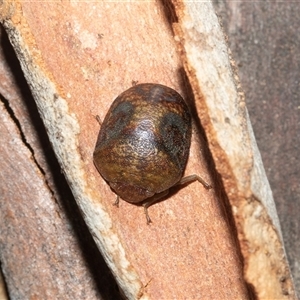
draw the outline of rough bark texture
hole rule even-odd
[[[245,107],[244,96],[241,91],[235,68],[231,69],[227,53],[226,45],[222,43],[223,37],[218,30],[217,22],[213,22],[215,15],[210,9],[210,3],[188,2],[176,2],[177,13],[179,22],[174,28],[177,35],[175,39],[181,44],[182,58],[187,73],[195,96],[199,115],[208,137],[209,146],[216,163],[216,168],[221,175],[223,184],[232,206],[242,251],[245,261],[245,278],[254,285],[259,299],[272,299],[293,297],[293,287],[281,240],[281,230],[272,195],[265,173]],[[201,51],[197,51],[200,47]]]
[[[300,10],[299,3],[291,2],[276,3],[272,2],[261,2],[251,3],[228,1],[214,1],[225,30],[233,56],[238,66],[238,71],[245,94],[246,101],[254,131],[273,193],[281,225],[283,238],[286,250],[298,295],[300,295],[300,232],[299,228],[300,196],[299,174],[300,166],[299,154],[300,142],[300,98],[299,89],[300,55],[299,51],[300,43],[299,30],[300,22],[299,18]]]
[[[24,2],[3,3],[0,7],[2,21],[20,61],[61,168],[67,179],[80,210],[99,249],[127,299],[162,299],[245,299],[254,297],[255,292],[261,298],[293,298],[293,290],[280,237],[280,227],[248,119],[243,97],[229,62],[226,46],[210,3],[176,3],[173,8],[171,3],[149,2],[73,2],[60,4],[52,2]],[[121,92],[131,86],[133,81],[144,82],[158,82],[176,89],[186,98],[194,116],[194,133],[186,174],[198,173],[213,185],[213,190],[207,191],[197,182],[173,191],[168,199],[150,207],[149,212],[154,224],[147,226],[141,207],[121,201],[119,209],[113,206],[115,196],[97,172],[92,161],[92,154],[99,128],[94,116],[98,114],[102,120],[113,99]],[[6,232],[3,270],[11,293],[19,292],[19,282],[24,275],[20,271],[15,277],[8,263],[21,253],[9,251],[19,236],[24,243],[17,244],[27,261],[41,261],[50,267],[40,277],[36,271],[26,271],[38,279],[36,289],[43,289],[43,281],[48,274],[53,294],[59,289],[55,272],[57,267],[66,266],[60,273],[61,278],[79,279],[75,273],[65,275],[73,258],[66,254],[66,262],[56,259],[60,256],[52,246],[44,252],[44,245],[56,245],[57,235],[67,242],[65,226],[54,219],[46,221],[44,214],[61,218],[61,207],[72,201],[60,200],[44,202],[44,194],[48,194],[46,176],[39,167],[31,166],[33,154],[18,136],[17,122],[3,109],[2,114],[8,121],[2,124],[10,142],[2,151],[6,156],[5,181],[16,186],[3,185],[5,219],[1,228],[13,228],[21,231],[13,236]],[[10,190],[24,190],[16,202],[19,206],[10,208]],[[25,158],[18,174],[27,174],[16,178],[11,166],[21,157]],[[37,292],[32,292],[23,281],[22,294],[33,298]],[[81,298],[80,291],[68,291],[68,298]],[[35,194],[37,201],[32,212],[27,204]],[[39,218],[39,210],[44,213],[36,226],[28,222]],[[102,297],[102,292],[91,287],[95,297]],[[17,218],[9,217],[22,209],[26,211]],[[109,287],[97,277],[98,288]],[[27,230],[23,229],[18,222],[31,224]],[[83,282],[89,280],[88,274],[81,274]],[[55,230],[48,236],[42,236],[50,228]],[[206,132],[207,140],[200,124],[199,116]],[[29,173],[34,180],[25,180]],[[26,236],[30,236],[32,243],[27,242]],[[195,12],[200,14],[199,19],[195,18]],[[253,228],[258,227],[259,235]],[[16,224],[10,224],[11,218]],[[189,79],[189,84],[183,66]]]
[[[22,73],[19,63],[4,31],[1,26],[0,70],[0,114],[1,118],[0,135],[1,170],[0,175],[0,257],[9,293],[10,299],[26,299],[30,298],[43,299],[68,299],[81,297],[91,299],[118,299],[118,290],[113,282],[113,278],[97,249],[93,240],[75,204],[74,199],[57,162],[35,104]]]

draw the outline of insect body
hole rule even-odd
[[[119,198],[132,203],[143,203],[148,223],[151,221],[146,208],[167,194],[170,187],[195,180],[199,180],[207,188],[211,187],[197,175],[188,176],[182,179],[189,152],[191,137],[191,117],[186,103],[176,91],[163,85],[146,83],[133,86],[118,96],[112,104],[101,126],[93,156],[95,165],[100,173],[118,196],[116,204]]]

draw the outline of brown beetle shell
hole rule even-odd
[[[146,83],[133,86],[118,96],[112,104],[101,126],[93,156],[95,165],[102,176],[120,198],[128,202],[137,203],[166,190],[178,183],[182,177],[186,164],[189,152],[191,136],[191,117],[186,103],[176,91],[163,85]]]

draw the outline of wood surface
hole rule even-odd
[[[299,228],[300,198],[299,172],[300,168],[299,150],[300,146],[300,98],[299,89],[300,55],[298,50],[300,46],[300,37],[298,33],[300,8],[299,3],[290,1],[282,2],[260,2],[252,3],[228,1],[213,1],[228,38],[229,46],[237,65],[242,87],[245,92],[247,106],[257,142],[274,197],[281,225],[283,238],[292,273],[294,278],[297,294],[300,295],[300,232]]]
[[[27,123],[15,112],[16,108],[9,114],[10,101],[4,101],[2,115],[8,120],[2,124],[6,140],[11,141],[1,150],[9,163],[3,176],[4,219],[1,228],[14,228],[16,235],[4,234],[12,239],[2,243],[6,248],[4,270],[9,292],[38,298],[41,292],[51,299],[41,282],[49,280],[50,293],[65,293],[65,299],[80,297],[85,289],[81,282],[74,291],[71,286],[82,278],[95,298],[111,299],[111,293],[116,293],[115,284],[104,265],[96,268],[102,275],[91,276],[96,280],[91,282],[90,267],[83,268],[84,272],[65,275],[71,265],[60,259],[62,249],[66,249],[66,261],[77,261],[79,265],[86,263],[85,255],[92,261],[99,253],[89,254],[91,245],[85,244],[78,247],[82,252],[71,251],[78,259],[69,255],[70,246],[66,242],[73,239],[75,234],[65,237],[69,222],[60,223],[61,215],[70,213],[69,218],[80,219],[75,201],[103,257],[113,274],[122,294],[129,299],[227,299],[272,298],[293,299],[293,288],[282,245],[279,222],[245,108],[245,102],[217,19],[210,3],[170,2],[118,2],[68,3],[15,1],[2,4],[0,14],[37,106],[29,110],[39,112],[59,164],[54,174],[39,162],[34,149],[44,149],[46,144],[28,147],[26,135],[18,133]],[[122,201],[119,208],[112,206],[116,196],[97,172],[92,161],[92,154],[99,128],[95,115],[103,119],[113,99],[121,92],[132,85],[133,81],[162,83],[178,90],[188,102],[194,118],[192,146],[186,174],[199,174],[214,186],[209,192],[196,182],[181,189],[175,189],[168,198],[148,209],[154,224],[147,226],[142,208]],[[75,199],[57,196],[48,182],[49,173],[57,180],[57,171],[64,173]],[[36,279],[29,278],[25,281],[23,272],[14,274],[12,269],[23,270],[20,264],[14,264],[14,259],[21,255],[30,267],[33,262],[41,262],[37,270],[28,272]],[[11,190],[23,190],[16,198],[17,207],[10,208]],[[60,288],[62,281],[55,275],[56,269],[61,279],[68,279],[69,289]],[[15,161],[21,161],[16,179]],[[17,242],[17,253],[10,249]],[[13,214],[24,210],[17,219]],[[22,223],[29,224],[28,230],[22,227]],[[44,242],[51,247],[45,252]],[[32,240],[30,245],[26,236],[30,236]],[[50,202],[43,202],[46,195]],[[35,126],[40,131],[42,124]],[[58,246],[57,236],[62,244]]]
[[[71,192],[58,164],[36,106],[28,87],[13,49],[4,30],[1,25],[0,72],[0,107],[1,112],[0,139],[1,167],[0,178],[0,260],[10,299],[56,299],[77,298],[81,295],[89,299],[119,299],[119,292],[111,274],[97,248],[85,224],[75,203]]]

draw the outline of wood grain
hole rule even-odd
[[[298,50],[300,43],[298,32],[299,22],[299,4],[291,2],[273,3],[258,2],[254,4],[228,1],[215,1],[215,5],[224,27],[225,32],[228,36],[229,45],[237,65],[240,78],[246,97],[246,101],[254,131],[274,197],[281,225],[284,242],[295,284],[298,295],[300,295],[300,269],[299,265],[300,251],[300,240],[299,221],[300,203],[299,198],[300,192],[299,177],[300,163],[298,151],[300,145],[299,82],[298,78],[300,57]]]

